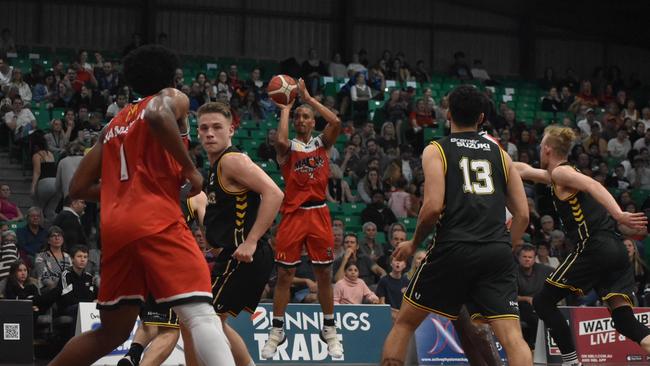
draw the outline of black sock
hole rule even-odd
[[[144,351],[144,347],[138,343],[133,342],[131,345],[127,355],[130,355],[132,360],[138,363],[139,363],[140,360],[143,352]]]
[[[334,318],[329,319],[325,318],[323,320],[323,325],[326,326],[335,326],[335,322]]]
[[[561,312],[557,307],[557,302],[567,294],[568,290],[558,288],[546,283],[541,292],[537,294],[534,298],[533,304],[536,312],[540,318],[544,321],[546,326],[549,328],[549,332],[563,355],[569,355],[574,354],[576,350],[571,330],[565,318]]]
[[[277,328],[284,328],[284,321],[279,319],[273,318],[272,321],[272,327]]]

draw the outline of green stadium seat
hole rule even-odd
[[[21,221],[16,221],[2,222],[2,224],[6,224],[9,226],[9,230],[15,231],[20,228],[26,227],[27,223],[26,220],[19,220]]]
[[[403,219],[399,219],[399,222],[403,224],[408,232],[413,232],[415,229],[417,223],[417,219],[415,218],[401,218]]]
[[[328,200],[327,205],[330,212],[330,215],[332,215],[336,216],[342,214],[341,208],[340,204],[339,204],[335,202],[329,202]]]
[[[55,108],[51,110],[51,119],[63,119],[63,118],[65,114],[65,109],[63,108]]]
[[[631,191],[631,197],[637,206],[637,209],[641,209],[640,208],[644,202],[650,195],[650,190],[639,189],[635,189]]]
[[[342,203],[341,206],[341,210],[344,214],[349,215],[360,215],[363,210],[366,206],[364,203]]]
[[[273,162],[264,161],[259,163],[258,164],[267,174],[278,173],[279,171],[277,164]]]

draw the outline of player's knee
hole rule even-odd
[[[632,308],[629,306],[621,306],[612,310],[611,314],[615,329],[620,333],[626,337],[639,344],[646,336],[650,335],[650,329],[649,329],[638,321],[634,315]]]
[[[206,318],[212,318],[217,319],[218,322],[221,323],[219,317],[217,317],[213,307],[206,303],[190,303],[192,304],[187,304],[176,306],[173,309],[176,313],[180,321],[186,325],[188,329],[191,329]]]

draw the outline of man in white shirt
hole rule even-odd
[[[471,71],[473,78],[479,80],[483,82],[491,79],[488,73],[484,67],[483,68],[482,62],[479,58],[474,61],[473,67]]]
[[[646,107],[642,109],[642,114],[641,112],[642,118],[638,121],[644,123],[645,127],[646,130],[650,129],[650,107]]]
[[[646,131],[645,136],[636,140],[633,145],[633,149],[639,151],[643,148],[649,148],[650,150],[650,128],[647,128]]]
[[[12,75],[13,69],[7,62],[6,58],[0,56],[0,89],[4,88],[10,84]]]
[[[595,120],[595,112],[592,108],[588,108],[585,112],[586,114],[586,118],[581,120],[576,123],[579,128],[583,139],[591,135],[591,125],[597,124],[602,130],[602,126],[600,122]]]
[[[18,68],[14,68],[12,74],[12,80],[9,86],[14,86],[18,88],[19,94],[25,104],[28,105],[31,103],[32,97],[32,92],[30,87],[23,79],[22,70]]]
[[[628,137],[628,133],[625,127],[622,127],[618,130],[616,138],[612,139],[608,142],[608,151],[610,156],[621,160],[626,158],[628,154],[632,147]]]
[[[367,75],[367,68],[359,62],[359,57],[357,53],[352,54],[352,62],[348,64],[347,68],[348,74],[349,75],[354,75],[359,72],[363,73],[366,77]]]
[[[633,168],[629,171],[630,182],[634,188],[646,189],[646,190],[650,189],[650,170],[646,160],[642,156],[636,155],[633,161]]]
[[[22,100],[19,96],[15,96],[12,102],[12,111],[7,112],[4,117],[4,120],[7,126],[18,136],[22,135],[26,136],[30,130],[37,129],[37,125],[35,117],[31,111],[27,108],[25,108]]]
[[[116,101],[109,105],[107,109],[106,116],[108,118],[112,118],[119,113],[124,106],[126,105],[127,101],[126,95],[124,94],[118,94],[116,98]]]

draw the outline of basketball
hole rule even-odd
[[[287,75],[275,75],[270,81],[268,85],[268,96],[278,103],[284,105],[290,104],[296,97],[298,93],[298,86],[295,80],[291,77]]]

